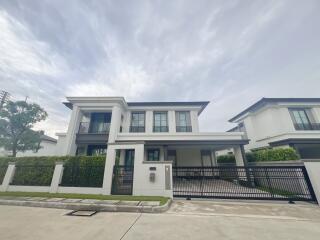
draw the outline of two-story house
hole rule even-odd
[[[320,158],[320,98],[263,98],[257,102],[232,118],[229,121],[233,123],[237,123],[237,126],[228,132],[245,132],[245,138],[251,139],[250,140],[249,144],[245,146],[245,150],[253,150],[272,147],[287,147],[289,146],[295,148],[302,158],[305,159]]]
[[[104,185],[106,194],[110,194],[111,190],[113,169],[115,165],[128,166],[134,166],[133,195],[166,195],[158,184],[166,183],[166,189],[169,189],[172,183],[172,176],[168,176],[172,166],[217,166],[215,151],[233,148],[238,166],[243,166],[245,163],[243,146],[248,143],[241,132],[218,132],[200,132],[198,118],[209,102],[204,101],[198,102],[126,102],[123,97],[67,97],[68,102],[63,103],[72,111],[67,133],[59,133],[57,146],[61,151],[60,155],[93,155],[106,154],[106,161]],[[158,181],[150,181],[154,176]]]

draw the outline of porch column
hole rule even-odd
[[[120,131],[121,119],[121,110],[119,106],[114,106],[112,109],[112,115],[111,120],[109,133],[109,137],[108,142],[110,143],[114,143],[118,133]]]
[[[212,164],[214,167],[219,165],[217,163],[216,152],[214,150],[211,150],[211,154]]]
[[[246,165],[244,152],[243,146],[236,146],[238,147],[234,147],[233,150],[236,162],[236,165],[239,166],[244,166]]]
[[[73,108],[68,129],[66,137],[66,145],[65,152],[61,155],[70,155],[72,156],[76,154],[76,149],[77,147],[75,142],[76,138],[76,135],[79,129],[80,122],[82,117],[82,114],[79,107],[75,105],[74,104]]]
[[[113,168],[115,163],[116,151],[115,147],[111,145],[109,145],[107,149],[107,154],[106,158],[104,174],[102,194],[105,195],[111,195],[112,180],[113,174]]]

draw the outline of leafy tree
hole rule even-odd
[[[4,147],[7,150],[12,151],[12,156],[15,157],[18,151],[23,152],[27,150],[35,150],[39,149],[40,143],[40,136],[43,135],[43,131],[35,131],[31,129],[35,123],[46,119],[47,115],[46,111],[37,104],[33,103],[28,103],[24,101],[15,101],[17,102],[8,101],[3,107],[0,112],[0,146]]]

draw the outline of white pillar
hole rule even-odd
[[[319,205],[320,205],[320,161],[314,161],[310,162],[304,162],[304,164],[305,166],[310,180]]]
[[[116,149],[112,145],[108,145],[105,166],[104,174],[102,194],[105,195],[110,195],[111,193],[112,182],[113,174],[113,169],[115,162],[116,153]]]
[[[244,166],[245,164],[243,156],[243,153],[241,148],[243,147],[239,146],[236,146],[238,147],[234,147],[233,149],[236,162],[236,165],[239,166]]]
[[[191,112],[190,110],[190,115],[192,128],[192,132],[199,132],[198,116],[198,111],[196,110],[192,110]]]
[[[66,137],[66,141],[67,145],[66,146],[66,152],[62,155],[75,155],[76,151],[76,146],[75,142],[76,138],[76,135],[78,131],[82,115],[78,106],[74,105],[73,108],[70,120]]]
[[[52,193],[57,193],[58,191],[59,184],[60,184],[62,179],[63,173],[63,162],[56,162],[56,163],[52,179],[49,192]]]
[[[175,133],[176,131],[176,126],[175,115],[175,111],[171,110],[169,111],[168,112],[168,121],[169,133]]]
[[[152,133],[153,131],[153,111],[149,110],[147,112],[146,110],[145,125],[145,129],[146,127],[145,132],[148,133]]]
[[[145,173],[141,172],[145,170],[142,167],[142,166],[144,159],[144,144],[137,144],[134,148],[135,152],[134,159],[134,166],[133,183],[133,187],[132,192],[134,196],[135,193],[137,188],[139,188],[139,181],[138,179]]]
[[[9,162],[8,165],[8,167],[5,175],[1,186],[0,187],[0,191],[4,191],[3,192],[7,191],[8,188],[13,179],[15,172],[16,167],[15,166],[15,162]]]
[[[114,143],[116,139],[117,135],[120,130],[121,120],[121,110],[119,106],[114,106],[112,109],[112,116],[110,126],[109,136],[108,143]]]

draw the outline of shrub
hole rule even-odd
[[[299,156],[293,148],[279,148],[275,149],[271,149],[259,150],[252,152],[247,152],[246,154],[246,158],[248,162],[253,162],[274,161],[283,161],[298,160]],[[229,155],[224,155],[218,156],[217,160],[219,164],[230,163],[235,163],[235,158],[233,154],[227,154]]]
[[[279,161],[298,160],[299,158],[299,156],[293,148],[276,148],[278,149],[273,149],[259,150],[252,153],[250,153],[254,156],[252,160],[255,162],[268,161]]]
[[[55,162],[60,161],[64,162],[65,170],[63,175],[63,179],[71,179],[74,181],[68,181],[70,186],[73,184],[78,185],[75,181],[75,176],[79,176],[84,181],[88,181],[88,178],[92,179],[94,186],[96,182],[101,183],[103,178],[104,167],[106,156],[62,156],[56,157],[0,157],[0,169],[7,166],[8,162],[16,162],[17,169],[13,180],[13,184],[22,185],[29,185],[46,186],[50,185],[53,173]],[[83,169],[79,172],[72,171],[68,171],[68,169]],[[0,181],[1,179],[1,172],[0,174]]]
[[[221,155],[217,157],[217,160],[218,164],[226,164],[235,163],[235,156],[232,154],[228,154],[226,155]]]

